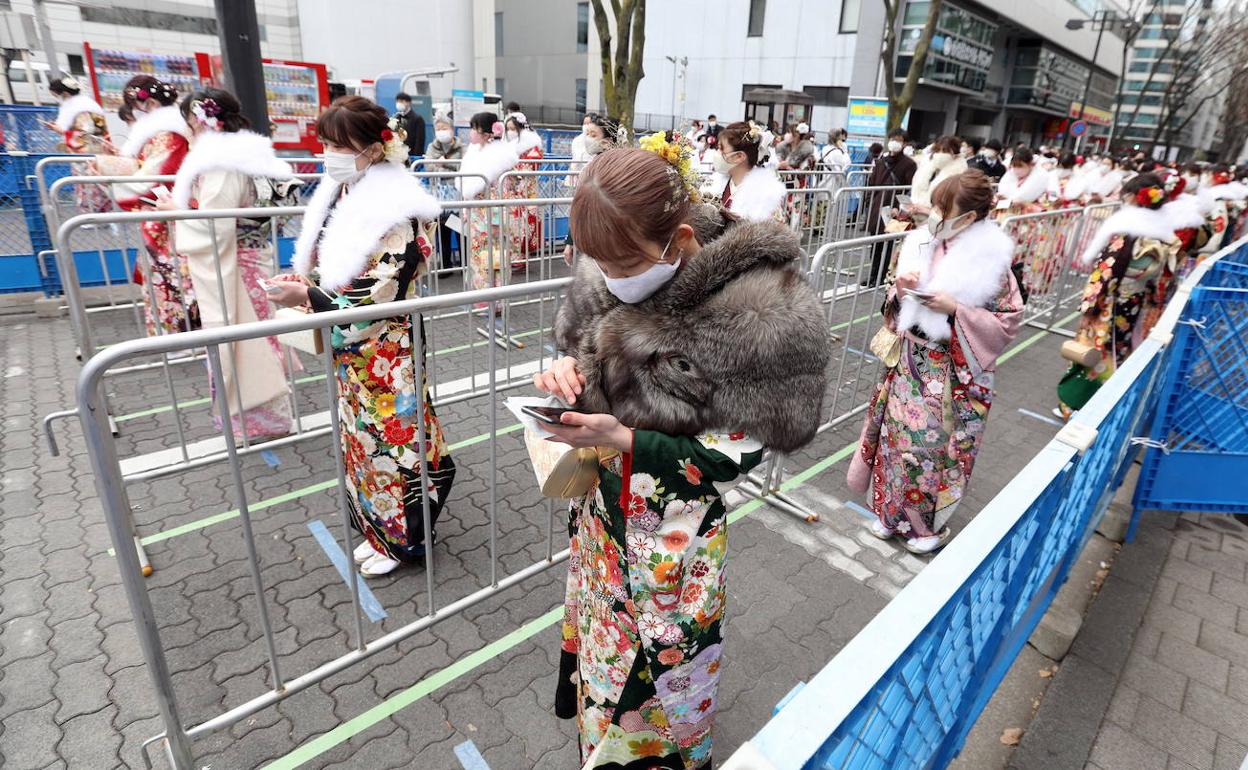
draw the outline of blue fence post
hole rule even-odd
[[[40,252],[52,250],[52,243],[42,209],[41,202],[34,177],[36,158],[25,152],[14,152],[11,156],[15,164],[18,193],[32,249],[32,256],[37,257]],[[43,291],[47,297],[60,293],[61,287],[55,259],[46,261],[47,274],[43,279]]]

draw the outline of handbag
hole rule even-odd
[[[279,342],[297,350],[314,355],[322,355],[324,350],[320,329],[305,330],[285,333],[278,335]],[[274,314],[275,319],[291,320],[297,318],[306,318],[310,311],[294,307],[283,307],[277,309]]]
[[[593,490],[598,483],[600,462],[614,455],[615,451],[603,448],[574,448],[567,445],[549,441],[530,430],[525,430],[525,441],[539,486],[544,497],[555,499],[571,499],[583,497]]]
[[[902,338],[885,325],[873,337],[869,345],[870,352],[883,362],[886,368],[890,369],[896,367],[900,360]]]
[[[1072,339],[1061,343],[1060,354],[1064,359],[1089,369],[1094,368],[1101,358],[1101,352],[1091,345],[1078,339]]]

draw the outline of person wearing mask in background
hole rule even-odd
[[[804,171],[813,168],[816,159],[814,143],[811,138],[808,124],[803,122],[794,127],[793,139],[786,156],[780,164],[780,169]],[[799,177],[799,187],[805,185]]]
[[[932,145],[930,154],[926,154],[918,160],[916,169],[912,182],[911,195],[914,213],[924,215],[931,209],[931,191],[944,180],[958,176],[967,169],[966,161],[959,155],[962,142],[958,136],[947,135],[938,138]]]
[[[1056,203],[1057,208],[1078,204],[1082,195],[1082,190],[1077,178],[1074,174],[1075,160],[1074,154],[1069,151],[1063,151],[1058,158],[1056,167],[1049,175],[1049,183],[1048,194]]]
[[[720,134],[719,150],[714,159],[717,177],[725,180],[717,195],[722,206],[746,221],[783,221],[783,206],[786,188],[774,172],[760,166],[761,127],[751,123],[737,122],[726,126]]]
[[[589,128],[593,123],[594,113],[587,113],[583,118],[581,131],[571,140],[570,155],[572,160],[571,171],[580,171],[591,157],[586,150],[586,140]],[[569,186],[575,187],[575,178],[569,178]]]
[[[915,142],[908,142],[903,148],[903,153],[908,157],[914,158],[917,153],[921,150]]]
[[[718,145],[718,134],[722,131],[722,127],[718,123],[716,115],[710,114],[707,119],[707,127],[705,133],[705,145],[704,150],[717,149]]]
[[[1008,170],[1001,159],[1002,144],[996,139],[989,139],[982,147],[979,152],[972,160],[968,161],[968,167],[978,169],[994,180],[1000,180]]]
[[[1030,149],[1020,145],[1015,150],[1011,159],[1009,171],[1003,176],[998,187],[998,199],[1003,202],[1009,201],[1007,206],[998,205],[998,211],[1001,216],[1008,216],[1037,212],[1043,208],[1040,202],[1041,198],[1048,192],[1050,182],[1048,173],[1037,165],[1035,157]]]
[[[982,143],[980,139],[973,137],[962,140],[960,154],[964,161],[968,162],[968,168],[971,160],[979,153]]]
[[[515,113],[521,112],[521,107],[516,101],[510,101],[506,103],[504,108],[505,112],[503,114],[508,115]]]
[[[1010,267],[1015,244],[989,217],[993,201],[992,180],[976,169],[942,181],[932,192],[932,210],[925,226],[908,234],[899,252],[896,283],[888,289],[882,310],[885,326],[872,342],[872,351],[883,359],[884,369],[868,410],[847,477],[850,488],[861,495],[870,489],[871,534],[883,540],[900,537],[906,550],[919,554],[934,552],[951,537],[947,523],[966,494],[994,395],[994,374],[998,358],[1017,333],[1022,320],[1023,301]]]
[[[537,252],[541,246],[542,225],[540,208],[533,206],[515,206],[507,210],[508,221],[504,228],[508,236],[508,250],[513,269],[524,269],[529,256]],[[540,135],[529,127],[527,117],[522,113],[516,112],[508,115],[504,122],[504,141],[512,145],[521,161],[515,167],[515,171],[534,172],[539,169],[539,162],[544,156],[543,148],[544,143]],[[502,197],[506,199],[535,199],[539,197],[539,178],[535,175],[512,175],[504,178],[500,186]]]
[[[353,527],[365,536],[352,555],[364,578],[382,577],[405,564],[421,564],[436,540],[436,523],[445,505],[455,477],[455,468],[424,377],[416,381],[416,356],[425,357],[424,324],[420,314],[402,313],[395,316],[331,327],[332,377],[336,377],[347,509]],[[418,292],[419,277],[428,270],[427,257],[432,252],[427,233],[442,207],[405,168],[408,150],[399,131],[391,128],[384,108],[361,96],[346,96],[336,99],[317,121],[318,140],[325,146],[325,177],[309,200],[294,255],[295,275],[279,276],[269,298],[277,304],[323,312],[401,301]],[[424,506],[429,508],[432,542],[426,542]],[[420,446],[417,420],[423,423],[426,443]],[[429,475],[422,481],[422,455]]]
[[[832,172],[826,186],[832,185],[831,178],[835,175],[844,175],[851,161],[846,145],[847,132],[843,129],[834,129],[828,133],[828,143],[820,154],[819,160],[823,169]]]
[[[158,208],[169,210],[212,210],[294,205],[298,184],[288,163],[276,157],[271,140],[250,131],[239,102],[229,91],[206,87],[185,98],[180,110],[193,136],[189,152],[178,171],[172,193]],[[186,219],[174,223],[174,247],[187,263],[204,329],[270,319],[273,313],[265,291],[274,266],[272,219]],[[292,409],[284,352],[276,337],[239,340],[221,348],[221,380],[235,438],[253,440],[287,435],[291,429]],[[216,427],[220,431],[224,425],[215,396],[212,402]],[[215,394],[216,376],[210,378],[210,393]]]
[[[760,463],[765,449],[788,453],[812,440],[820,420],[830,342],[820,303],[801,272],[802,253],[796,235],[780,224],[740,222],[715,207],[698,204],[683,154],[676,169],[664,156],[632,147],[610,151],[589,165],[572,201],[570,220],[584,250],[555,321],[555,343],[566,355],[534,378],[538,388],[577,408],[546,429],[573,447],[600,448],[596,489],[570,501],[570,553],[554,713],[577,722],[582,769],[709,770],[713,763],[712,732],[723,658],[726,585],[727,512],[717,484],[726,484]]]
[[[128,81],[122,92],[124,101],[134,112],[136,120],[119,155],[96,155],[94,168],[103,176],[152,176],[176,174],[189,149],[190,130],[177,105],[177,92],[173,86],[150,75],[136,75]],[[135,282],[142,285],[147,334],[151,336],[185,331],[198,327],[198,312],[186,262],[172,250],[168,222],[142,222],[140,227],[147,255],[146,265],[135,267]],[[151,211],[169,192],[169,183],[136,182],[114,185],[118,206],[125,211]]]
[[[440,114],[434,118],[434,140],[424,151],[425,162],[421,169],[427,171],[450,172],[458,171],[466,148],[455,134],[452,120],[444,114]],[[458,267],[462,264],[461,250],[454,250],[454,241],[448,221],[452,215],[452,211],[443,211],[439,217],[438,231],[439,255],[439,268]],[[455,186],[446,180],[438,180],[434,188],[440,198],[452,198],[456,196]]]
[[[878,142],[872,142],[868,149],[868,163],[873,166],[884,151],[884,145]]]
[[[917,168],[915,161],[903,153],[907,136],[904,130],[896,128],[889,133],[884,153],[879,156],[872,167],[866,185],[873,187],[899,187],[911,185]],[[897,189],[871,193],[867,213],[866,229],[869,234],[876,235],[885,232],[885,224],[881,212],[888,213],[890,220],[895,214]],[[878,286],[885,279],[891,259],[894,243],[878,243],[873,246],[870,273],[861,277],[862,285],[870,287]]]
[[[401,91],[395,96],[396,112],[395,117],[397,121],[398,128],[405,132],[405,143],[411,156],[418,156],[426,147],[426,124],[424,118],[411,108],[411,96]]]
[[[1082,268],[1091,271],[1080,306],[1081,317],[1075,341],[1095,350],[1096,362],[1090,367],[1081,362],[1073,362],[1059,383],[1057,390],[1060,405],[1053,413],[1065,418],[1082,407],[1132,352],[1147,332],[1138,322],[1159,277],[1167,265],[1173,262],[1180,246],[1173,224],[1160,211],[1167,199],[1160,179],[1151,174],[1142,174],[1123,185],[1122,207],[1106,219],[1079,258]]]
[[[585,149],[589,159],[585,167],[589,165],[604,152],[615,147],[617,143],[619,131],[619,124],[605,116],[593,113],[591,122],[585,127],[586,135]],[[563,254],[565,262],[570,266],[574,263],[575,249],[572,230],[569,223]]]
[[[499,178],[506,172],[514,169],[519,161],[518,144],[504,141],[504,125],[494,112],[475,113],[470,120],[469,146],[465,152],[461,170],[465,175],[459,182],[463,198],[467,200],[490,198],[490,191],[496,189]],[[471,208],[468,215],[468,241],[471,249],[470,266],[470,281],[473,289],[484,289],[499,285],[498,274],[502,268],[505,213],[501,208]],[[485,308],[487,303],[478,303],[477,309]]]
[[[63,152],[79,154],[97,153],[114,154],[116,149],[111,142],[103,108],[91,97],[81,94],[81,84],[73,77],[68,76],[51,81],[49,89],[60,104],[54,126],[63,135]],[[85,184],[75,186],[75,197],[78,210],[84,213],[104,212],[112,209],[112,200],[105,185]],[[93,175],[97,173],[93,160],[83,164],[73,164],[75,175]]]
[[[1099,178],[1089,192],[1099,200],[1117,200],[1127,173],[1124,169],[1125,160],[1118,161],[1108,155],[1101,159],[1101,166]]]

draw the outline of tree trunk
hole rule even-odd
[[[608,115],[631,135],[635,112],[635,100],[638,86],[645,73],[643,63],[645,35],[645,12],[646,0],[611,0],[611,10],[609,15],[601,0],[591,0],[595,25],[600,41],[600,65],[603,78],[603,97]],[[615,37],[610,31],[614,21]]]
[[[900,126],[902,119],[912,103],[924,68],[942,4],[942,0],[931,0],[926,21],[920,37],[916,45],[904,85],[899,93],[896,92],[895,83],[895,35],[897,16],[904,7],[899,0],[891,0],[890,4],[886,6],[891,12],[886,20],[885,49],[881,55],[885,57],[884,66],[886,84],[885,88],[889,101],[889,110],[887,123],[889,131]]]

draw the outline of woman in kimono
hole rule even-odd
[[[1000,181],[997,194],[1001,203],[998,208],[1000,218],[1023,214],[1036,213],[1045,209],[1043,199],[1049,189],[1051,181],[1049,173],[1037,165],[1033,152],[1027,147],[1017,147],[1009,164],[1009,169]]]
[[[426,381],[416,382],[414,357],[425,357],[425,340],[420,317],[403,314],[374,321],[332,326],[331,341],[338,384],[338,407],[348,504],[352,522],[365,538],[353,555],[364,578],[386,575],[405,563],[422,563],[426,553],[423,506],[427,494],[433,530],[456,475],[439,420],[429,400]],[[322,312],[402,300],[412,293],[432,251],[427,228],[437,220],[442,207],[405,168],[408,148],[384,109],[364,97],[348,96],[337,99],[318,120],[318,137],[324,146],[326,176],[308,203],[293,261],[298,276],[280,277],[269,298],[285,306],[310,305],[313,311]],[[427,440],[424,448],[418,444],[418,420],[423,420]],[[427,486],[421,487],[421,452],[428,467]]]
[[[760,166],[761,128],[751,123],[733,122],[720,131],[718,152],[712,157],[717,177],[723,182],[716,194],[720,205],[745,220],[754,222],[769,221],[783,222],[786,188],[775,173]]]
[[[946,179],[957,176],[967,169],[967,162],[960,154],[961,140],[956,136],[948,135],[938,138],[932,145],[930,154],[926,154],[917,160],[917,167],[911,185],[911,197],[914,210],[920,214],[925,214],[931,209],[931,192]]]
[[[569,355],[536,377],[538,387],[576,407],[549,429],[572,446],[599,448],[597,488],[570,504],[571,545],[556,714],[578,720],[582,767],[691,770],[711,767],[711,729],[716,710],[725,610],[726,508],[716,484],[730,482],[760,462],[765,447],[791,452],[813,438],[819,421],[830,342],[817,298],[802,277],[797,237],[776,222],[745,223],[713,206],[694,203],[697,187],[687,148],[679,150],[679,169],[645,149],[608,150],[585,169],[570,211],[583,256],[576,261],[574,282],[556,320],[556,342]]]
[[[474,114],[470,120],[469,146],[459,170],[466,175],[460,181],[462,195],[465,200],[489,198],[502,174],[514,168],[519,160],[517,146],[503,140],[504,126],[491,111]],[[502,268],[504,229],[504,210],[496,207],[470,209],[467,217],[470,249],[470,284],[473,289],[489,288],[500,284],[499,275]]]
[[[110,138],[103,108],[91,97],[81,94],[81,86],[75,78],[68,76],[51,81],[48,88],[59,103],[58,114],[54,125],[62,133],[65,150],[70,153],[99,153],[108,149]]]
[[[98,155],[95,162],[98,173],[105,176],[148,176],[176,174],[189,149],[189,128],[176,105],[177,93],[173,86],[147,74],[132,77],[123,90],[123,97],[137,117],[119,156]],[[140,225],[147,255],[146,264],[136,265],[135,280],[142,285],[148,335],[175,333],[198,327],[198,313],[186,264],[171,249],[168,222],[149,222]],[[125,211],[152,211],[160,199],[167,196],[169,185],[164,183],[137,182],[115,185],[117,204]]]
[[[506,226],[509,256],[513,269],[524,269],[528,257],[540,251],[542,231],[542,212],[537,206],[518,206],[508,209]],[[527,117],[522,113],[517,112],[509,115],[505,122],[505,141],[513,146],[520,160],[515,170],[530,172],[538,171],[540,167],[539,161],[544,157],[542,137],[528,126]],[[539,197],[539,177],[535,175],[506,177],[501,184],[501,196],[506,199],[535,199]]]
[[[1166,269],[1173,270],[1180,243],[1176,237],[1174,224],[1159,212],[1166,200],[1161,180],[1151,174],[1140,174],[1122,186],[1123,207],[1104,222],[1081,257],[1081,263],[1092,270],[1084,290],[1080,310],[1082,318],[1075,338],[1099,351],[1099,361],[1091,368],[1073,362],[1057,387],[1060,404],[1056,412],[1065,417],[1082,407],[1123,362],[1145,335],[1148,329],[1140,321],[1158,291],[1158,281]]]
[[[176,177],[172,197],[160,208],[209,210],[294,205],[295,180],[289,164],[276,157],[270,139],[251,132],[238,100],[227,91],[208,87],[189,96],[180,109],[193,136],[191,148]],[[272,219],[202,219],[176,221],[174,245],[180,257],[186,260],[204,328],[264,320],[273,317],[264,287],[273,272]],[[290,431],[292,411],[282,348],[274,337],[232,342],[222,356],[222,378],[235,436],[256,439],[285,435]],[[219,414],[214,417],[219,429],[223,425]]]
[[[884,362],[882,378],[869,405],[858,447],[848,471],[849,486],[858,494],[871,490],[872,534],[881,539],[902,538],[904,547],[914,553],[929,553],[943,546],[951,535],[946,523],[966,493],[993,397],[993,383],[997,359],[1017,333],[1024,307],[1011,267],[1014,243],[989,216],[994,198],[990,179],[976,169],[938,184],[932,195],[933,210],[926,227],[908,234],[899,254],[895,284],[888,289],[883,310],[885,328],[871,345]]]

